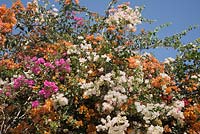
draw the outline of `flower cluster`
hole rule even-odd
[[[52,97],[55,103],[57,103],[62,106],[64,106],[68,104],[68,100],[65,96],[64,98],[64,94],[60,93],[57,94]]]
[[[136,31],[136,25],[141,23],[141,14],[139,10],[139,7],[137,7],[134,9],[129,6],[129,3],[127,3],[119,5],[117,9],[113,9],[113,8],[109,10],[109,17],[105,20],[107,24],[112,25],[119,27],[123,26],[122,27],[126,26],[127,29],[131,31]]]
[[[48,98],[51,94],[52,92],[55,93],[58,91],[58,87],[56,86],[55,82],[51,82],[46,80],[44,82],[44,86],[39,92],[39,94],[45,97],[46,98]]]
[[[18,78],[14,79],[13,84],[13,88],[16,90],[23,86],[24,85],[26,85],[31,88],[34,84],[34,81],[33,80],[29,80],[27,79],[23,76],[19,76]]]
[[[72,0],[65,0],[65,4],[69,5],[70,4],[72,3]],[[79,4],[79,0],[75,0],[73,1],[77,4]],[[58,0],[58,1],[59,1],[60,0]]]
[[[16,69],[20,67],[20,64],[13,61],[15,60],[12,59],[3,59],[0,61],[1,67],[0,71],[2,68],[5,68],[9,70]]]
[[[167,118],[166,116],[171,116],[178,120],[180,122],[178,123],[183,123],[184,119],[184,116],[182,110],[184,106],[184,101],[177,101],[175,102],[171,106],[167,106],[165,103],[159,104],[151,104],[147,103],[146,106],[142,104],[138,103],[140,102],[135,102],[135,104],[137,112],[141,113],[143,117],[143,118],[147,124],[151,124],[151,121],[158,119]]]
[[[68,73],[69,73],[71,69],[70,68],[69,61],[62,58],[61,59],[57,59],[53,62],[46,61],[44,58],[40,58],[34,57],[30,59],[30,57],[26,57],[26,68],[29,69],[31,69],[29,70],[35,74],[33,75],[39,75],[41,73],[55,72],[62,73],[60,72],[65,73],[63,72]],[[31,61],[28,61],[29,60]]]
[[[112,119],[111,118],[108,114],[107,118],[106,116],[106,120],[102,118],[101,121],[103,125],[98,125],[97,127],[97,131],[103,131],[108,130],[108,134],[125,134],[125,129],[126,131],[129,125],[128,121],[126,117],[127,116],[121,116],[119,113],[117,116]]]
[[[12,29],[15,25],[17,21],[15,17],[15,14],[13,10],[11,9],[6,8],[6,5],[2,5],[1,7],[0,5],[0,46],[4,46],[4,44],[6,41],[6,33],[12,32],[11,31]]]
[[[0,8],[0,30],[2,34],[5,33],[6,33],[10,32],[16,23],[17,21],[15,17],[15,15],[13,11],[11,10],[13,9],[7,9],[5,5],[2,5]]]
[[[157,37],[155,41],[151,36],[153,32],[147,32],[143,30],[140,34],[136,32],[136,25],[141,23],[141,19],[140,8],[131,8],[128,3],[119,5],[117,9],[109,9],[109,16],[101,16],[78,6],[79,1],[75,0],[75,4],[72,0],[59,0],[58,10],[55,6],[42,5],[42,1],[33,0],[25,9],[18,0],[13,7],[16,16],[12,15],[12,19],[17,16],[17,29],[21,33],[17,34],[8,34],[5,47],[12,52],[9,55],[0,57],[0,133],[42,133],[46,134],[63,133],[86,133],[90,134],[94,133],[123,134],[139,133],[156,134],[176,134],[183,133],[194,134],[200,131],[200,123],[199,85],[198,56],[194,57],[194,65],[187,68],[186,64],[178,57],[175,59],[169,58],[162,62],[158,60],[151,54],[138,51],[138,47],[142,48],[142,44],[167,43]],[[188,54],[195,55],[199,50],[195,47],[190,45],[192,54],[188,52]],[[10,12],[4,6],[0,8],[0,13],[6,14]],[[78,10],[81,14],[86,12],[86,17],[81,15],[81,18],[74,15]],[[0,28],[0,33],[4,35],[4,30]],[[181,51],[188,51],[180,46]],[[113,27],[115,31],[111,32]],[[11,50],[9,46],[13,47]]]
[[[163,128],[159,126],[154,126],[152,125],[148,128],[147,133],[148,134],[163,134],[164,129]]]

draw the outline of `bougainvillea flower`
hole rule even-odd
[[[38,107],[39,103],[39,102],[40,101],[36,100],[32,102],[32,108],[34,108]]]

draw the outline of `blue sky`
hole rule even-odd
[[[195,25],[200,25],[200,7],[199,9],[200,4],[200,0],[118,0],[120,4],[121,3],[125,2],[130,1],[132,6],[145,6],[145,8],[142,13],[143,16],[149,19],[152,19],[157,21],[150,25],[141,25],[137,28],[139,29],[144,27],[147,30],[155,28],[155,27],[168,22],[172,23],[170,26],[164,29],[159,32],[159,37],[163,38],[161,37],[169,36],[176,33],[186,29],[188,26]],[[80,0],[80,4],[89,8],[90,10],[98,12],[102,14],[104,13],[104,11],[110,0]],[[170,57],[175,57],[175,51],[171,50],[157,49],[159,50],[152,50],[152,51],[158,59],[162,60],[167,57],[172,56]],[[187,36],[183,38],[183,42],[186,43],[200,37],[200,29],[196,29],[188,34]],[[0,0],[0,5],[5,4],[10,5],[12,0]],[[23,4],[31,0],[22,0]]]

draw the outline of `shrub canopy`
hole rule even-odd
[[[168,24],[161,25],[151,31],[147,31],[144,29],[137,29],[138,24],[152,22],[142,17],[142,7],[130,7],[130,3],[126,3],[116,6],[117,0],[112,0],[109,4],[104,16],[95,13],[80,5],[78,0],[56,0],[56,7],[48,1],[40,1],[34,0],[25,6],[18,0],[9,8],[4,5],[0,6],[0,49],[2,54],[0,57],[0,133],[5,134],[11,133],[22,134],[36,133],[38,134],[83,133],[94,134],[98,133],[119,134],[131,133],[164,134],[170,133],[177,134],[183,133],[196,134],[200,132],[200,87],[199,89],[200,81],[200,38],[187,44],[181,43],[181,38],[196,27],[190,27],[184,31],[163,39],[158,38],[157,34],[159,30]],[[160,62],[151,54],[142,51],[160,47],[171,47],[178,51],[177,55],[175,59],[169,57],[164,62]]]

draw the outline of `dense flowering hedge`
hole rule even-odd
[[[4,4],[0,8],[0,49],[2,53],[0,61],[0,133],[27,134],[31,133],[42,134],[84,133],[93,134],[99,133],[118,134],[132,134],[136,133],[141,134],[145,133],[150,134],[179,134],[183,133],[196,134],[200,133],[200,99],[199,95],[200,71],[200,55],[199,46],[200,40],[198,39],[188,44],[182,44],[181,39],[191,28],[172,36],[161,39],[157,38],[157,33],[161,26],[152,31],[146,31],[141,28],[141,32],[137,32],[137,25],[149,21],[141,16],[142,7],[131,8],[128,2],[115,7],[116,0],[111,1],[107,10],[105,16],[101,16],[80,6],[78,0],[73,1],[69,0],[57,0],[55,3],[57,6],[41,1],[34,0],[25,6],[18,0],[8,9]],[[139,50],[159,47],[172,47],[179,51],[176,59],[168,58],[163,62],[158,61],[152,54],[147,53],[143,53]]]

